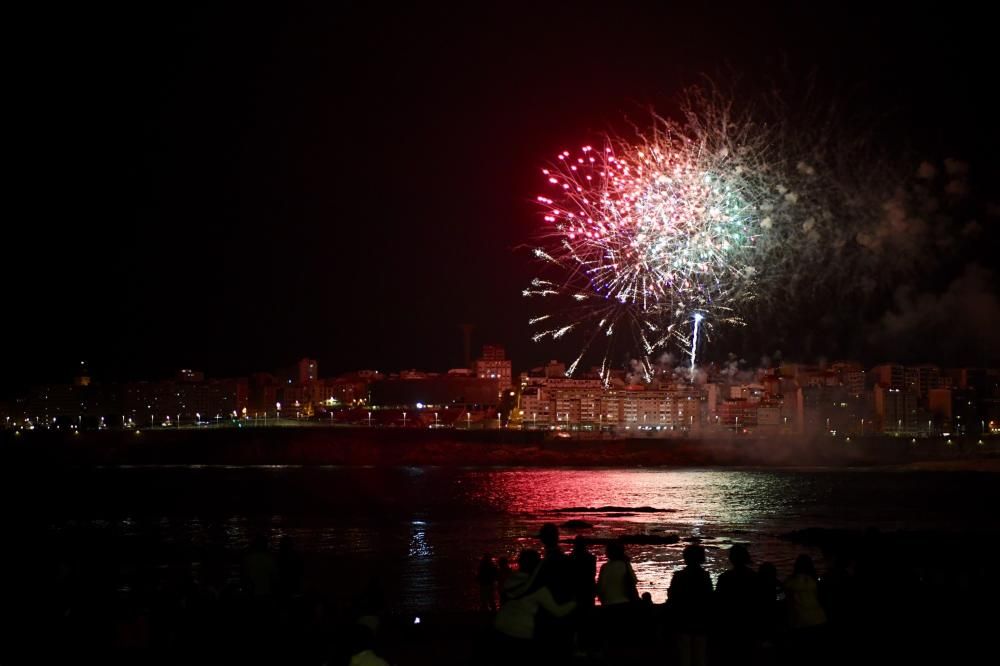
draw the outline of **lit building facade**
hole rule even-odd
[[[501,391],[513,387],[512,378],[512,365],[510,360],[505,358],[505,351],[503,347],[498,345],[484,345],[481,357],[475,361],[474,373],[477,378],[485,380],[499,380]]]
[[[701,423],[703,402],[698,395],[688,389],[646,389],[639,387],[623,387],[605,388],[599,379],[539,378],[532,381],[522,391],[518,414],[523,428],[561,428],[590,430],[609,429],[637,429],[672,430],[697,428]]]

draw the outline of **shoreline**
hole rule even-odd
[[[220,465],[255,466],[278,465],[518,467],[753,467],[776,468],[814,467],[901,468],[916,470],[955,470],[1000,471],[1000,438],[989,438],[981,445],[976,437],[917,439],[874,436],[853,439],[780,437],[768,439],[745,437],[663,438],[552,438],[544,431],[485,431],[304,427],[120,430],[73,432],[38,431],[14,435],[9,431],[0,433],[0,455],[9,463],[83,466],[106,465]]]

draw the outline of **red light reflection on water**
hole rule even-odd
[[[706,547],[708,558],[706,568],[715,576],[728,567],[727,550],[731,542],[748,542],[757,562],[771,561],[786,570],[800,548],[776,537],[773,531],[788,520],[791,507],[785,498],[781,476],[742,470],[514,470],[474,470],[466,477],[468,501],[484,505],[509,516],[525,527],[513,549],[539,546],[532,536],[545,521],[562,525],[570,519],[590,522],[591,529],[560,529],[565,542],[577,534],[600,539],[625,535],[666,536],[676,534],[681,542],[674,544],[629,544],[628,551],[640,582],[640,592],[650,592],[655,602],[664,602],[673,572],[683,566],[681,555],[684,545],[696,540]],[[590,549],[603,562],[603,547],[594,544]]]

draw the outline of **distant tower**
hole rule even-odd
[[[477,359],[475,366],[475,374],[480,379],[490,379],[499,380],[500,388],[506,389],[512,386],[512,366],[511,361],[505,358],[505,351],[503,347],[498,345],[484,345],[481,358]]]
[[[89,386],[91,382],[91,377],[88,365],[87,365],[86,361],[81,361],[77,373],[74,377],[74,385],[79,386]]]
[[[297,369],[297,381],[301,384],[305,384],[314,381],[318,378],[318,363],[315,359],[303,358],[298,362]]]
[[[463,348],[464,354],[463,359],[465,368],[472,368],[471,347],[471,337],[474,326],[471,324],[462,324],[461,326],[463,333]]]

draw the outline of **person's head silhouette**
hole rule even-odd
[[[699,566],[706,561],[706,556],[704,548],[698,544],[690,544],[684,548],[683,553],[684,562],[689,566]]]
[[[738,568],[748,566],[751,564],[751,558],[748,550],[746,546],[742,544],[734,544],[729,551],[729,558],[734,567]]]
[[[547,550],[552,550],[558,548],[559,536],[559,531],[557,526],[553,523],[545,523],[540,530],[538,534],[538,537]]]

